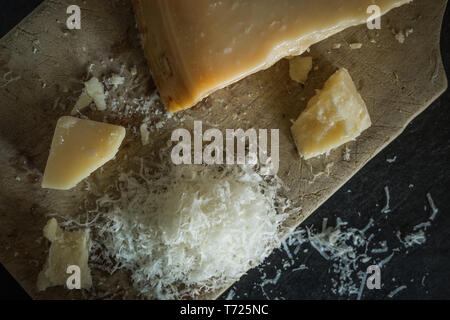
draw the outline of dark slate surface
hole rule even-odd
[[[449,187],[450,183],[450,111],[450,95],[448,91],[408,126],[404,133],[364,168],[311,217],[305,222],[306,226],[321,226],[323,218],[327,217],[333,226],[336,217],[340,217],[351,226],[362,229],[373,217],[375,225],[370,232],[375,234],[374,243],[386,240],[390,248],[402,248],[382,270],[382,290],[365,290],[362,299],[389,299],[388,294],[399,286],[406,285],[406,289],[398,293],[393,299],[450,299],[450,218],[448,214],[450,207]],[[355,299],[357,295],[341,296],[332,293],[332,282],[336,275],[329,272],[332,262],[326,261],[308,244],[303,244],[292,265],[285,268],[276,284],[267,283],[262,290],[261,285],[264,273],[267,279],[273,279],[288,259],[287,253],[277,249],[267,260],[262,267],[251,271],[233,286],[234,297],[241,299],[263,299],[267,298],[296,299]],[[41,0],[1,0],[0,5],[0,36],[4,35],[39,4]],[[438,215],[430,228],[426,230],[426,243],[405,249],[395,235],[399,230],[403,236],[412,232],[414,226],[427,220],[431,212],[426,196],[427,192],[431,194],[439,210]],[[0,264],[0,299],[30,299],[27,295]],[[446,70],[450,70],[450,17],[447,9],[441,43],[444,62]],[[386,203],[385,186],[389,187],[391,198],[391,212],[386,215],[380,212]],[[307,266],[308,270],[291,271],[303,264]],[[385,161],[396,156],[397,160],[393,164]],[[381,255],[379,259],[386,257],[389,253]]]

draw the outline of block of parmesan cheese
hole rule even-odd
[[[141,33],[144,50],[153,76],[164,104],[171,113],[191,107],[216,90],[227,86],[255,72],[268,68],[284,57],[299,55],[306,51],[310,46],[348,27],[366,23],[374,12],[367,13],[368,7],[375,4],[379,6],[381,15],[412,0],[251,0],[197,0],[193,1],[179,0],[133,0],[138,26]]]
[[[48,257],[43,269],[38,276],[37,284],[38,290],[43,291],[50,287],[66,285],[67,281],[71,274],[67,272],[69,266],[78,266],[80,273],[80,288],[85,289],[89,289],[92,285],[91,273],[88,264],[90,241],[89,231],[83,230],[72,232],[64,232],[58,225],[57,221],[53,218],[48,222],[43,231],[44,236],[51,242]]]
[[[306,160],[328,152],[346,143],[355,139],[365,130],[371,126],[371,120],[365,103],[356,88],[349,73],[346,69],[342,68],[329,78],[325,84],[324,88],[315,95],[309,102],[305,110],[300,116],[291,128],[293,136],[299,152]]]
[[[41,187],[50,189],[63,190],[71,189],[97,169],[110,160],[114,158],[125,136],[126,132],[124,127],[93,121],[80,119],[73,117],[63,117],[59,119],[56,127],[49,156],[45,170]]]

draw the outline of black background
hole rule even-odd
[[[387,294],[400,285],[407,285],[407,289],[396,295],[393,299],[450,299],[450,218],[448,214],[450,207],[449,185],[450,181],[450,114],[449,110],[450,96],[448,91],[407,127],[404,133],[382,152],[372,160],[349,182],[307,220],[304,225],[320,226],[324,217],[328,217],[331,224],[338,216],[353,226],[360,228],[364,227],[372,216],[376,221],[376,238],[390,242],[395,240],[395,231],[399,230],[404,234],[410,232],[413,226],[426,220],[430,214],[430,209],[425,195],[430,192],[440,212],[431,228],[427,230],[427,240],[425,244],[411,248],[407,254],[396,255],[382,272],[383,286],[381,290],[365,291],[362,299],[387,299]],[[284,271],[277,284],[266,286],[265,291],[270,298],[299,299],[324,299],[355,298],[355,296],[340,297],[332,293],[329,271],[330,263],[326,261],[314,250],[309,250],[307,254],[300,253],[295,259],[296,266],[305,263],[310,270],[297,272]],[[285,251],[276,250],[268,259],[261,270],[252,270],[237,283],[233,287],[235,298],[246,299],[264,299],[265,297],[259,285],[263,272],[269,280],[275,276],[275,266],[281,267],[287,258]],[[0,0],[0,37],[4,35],[39,4],[41,0]],[[4,268],[0,264],[0,299],[30,299]],[[450,66],[450,18],[447,10],[442,33],[441,45],[444,63],[447,71]],[[379,214],[386,201],[384,190],[384,186],[389,186],[391,194],[391,205],[392,211],[386,220]],[[397,156],[395,163],[389,163],[385,160]]]

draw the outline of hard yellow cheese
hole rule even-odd
[[[306,160],[328,152],[350,141],[355,139],[365,130],[371,126],[371,120],[364,101],[358,92],[354,84],[350,75],[346,69],[340,69],[333,75],[329,79],[322,90],[310,100],[305,110],[291,128],[295,142],[300,153]]]
[[[349,27],[365,23],[373,15],[366,10],[372,5],[379,5],[381,15],[412,0],[221,0],[197,0],[193,1],[181,0],[133,0],[138,24],[142,37],[143,47],[151,69],[153,78],[158,87],[162,100],[169,111],[174,112],[191,107],[216,90],[227,86],[253,73],[268,68],[284,57],[302,54],[312,45]]]
[[[125,136],[126,132],[125,128],[119,126],[71,117],[62,117],[58,121],[54,135],[53,140],[42,183],[42,188],[47,188],[61,190],[67,190],[73,188],[81,181],[107,162],[114,158]]]
[[[58,225],[57,221],[53,218],[46,225],[43,232],[45,237],[51,242],[51,246],[49,250],[48,258],[43,269],[38,276],[37,284],[38,290],[43,291],[50,287],[66,285],[71,272],[67,273],[69,266],[75,266],[79,268],[79,280],[80,288],[87,289],[92,286],[92,280],[90,270],[88,266],[88,262],[90,241],[89,232],[84,230],[72,232],[64,232]]]

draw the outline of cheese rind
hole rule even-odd
[[[51,242],[48,257],[43,269],[38,276],[37,285],[39,291],[43,291],[50,287],[66,285],[68,277],[71,275],[67,273],[68,266],[76,266],[80,268],[80,284],[82,289],[89,289],[92,285],[92,280],[90,270],[88,266],[88,262],[90,243],[89,231],[85,230],[70,232],[64,232],[58,225],[55,218],[49,220],[43,231],[44,236]]]
[[[51,189],[62,190],[67,190],[73,188],[81,181],[107,162],[115,157],[127,131],[123,127],[104,123],[70,117],[63,117],[59,119],[56,127],[48,160],[43,178],[42,187]]]
[[[259,0],[237,0],[231,1],[197,0],[193,1],[179,0],[133,0],[137,21],[142,37],[143,48],[162,100],[168,110],[174,112],[191,107],[216,90],[223,88],[256,72],[268,68],[284,57],[302,54],[312,45],[349,27],[365,23],[372,16],[366,12],[369,6],[375,4],[379,6],[382,14],[411,0]]]
[[[342,68],[329,78],[325,84],[324,88],[315,95],[308,103],[307,107],[294,124],[291,129],[296,144],[299,152],[306,160],[328,152],[346,143],[355,139],[365,130],[371,126],[371,120],[365,102],[357,91],[350,75],[346,69]]]

